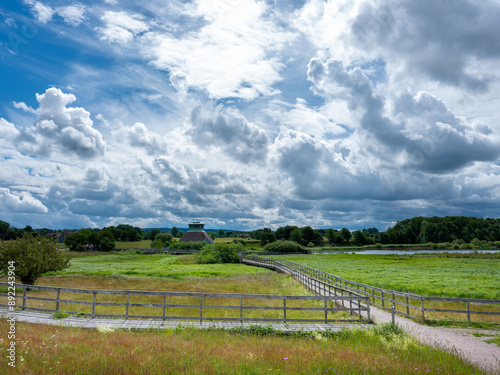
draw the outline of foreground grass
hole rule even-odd
[[[447,258],[435,256],[400,255],[332,254],[321,254],[317,255],[290,255],[275,257],[279,259],[285,259],[324,271],[343,278],[383,288],[431,296],[438,296],[500,300],[500,259]]]
[[[203,330],[192,328],[145,331],[130,331],[94,330],[48,326],[23,323],[16,323],[16,368],[10,369],[4,356],[2,366],[8,374],[317,374],[423,374],[431,373],[450,374],[481,374],[481,371],[466,363],[454,355],[424,346],[403,334],[382,328],[377,331],[352,330],[323,336],[318,334],[287,337],[275,334],[263,335],[217,330]],[[0,322],[0,331],[7,332],[9,328],[7,321],[3,318]],[[0,347],[6,348],[6,342],[3,337],[0,341]]]
[[[126,250],[107,253],[71,253],[72,258],[70,267],[62,271],[49,273],[45,275],[73,276],[77,275],[92,276],[133,277],[143,277],[182,280],[188,277],[228,277],[241,274],[254,275],[269,273],[269,270],[240,264],[194,264],[194,256],[179,256],[163,254],[154,254],[148,255],[138,254],[133,250]]]

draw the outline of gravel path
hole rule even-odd
[[[486,343],[484,340],[492,337],[475,337],[472,333],[480,333],[493,336],[500,335],[500,330],[491,330],[469,329],[441,327],[433,327],[421,325],[404,317],[396,316],[395,323],[401,327],[406,332],[421,342],[443,350],[454,351],[463,358],[472,363],[477,365],[487,373],[500,374],[500,347],[493,343]],[[371,305],[370,310],[371,319],[378,324],[392,322],[392,314],[383,310],[372,306]]]

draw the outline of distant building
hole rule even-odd
[[[59,232],[49,233],[47,235],[48,238],[56,239],[54,240],[58,243],[64,243],[65,238],[69,235],[74,233],[76,232],[69,232],[65,230],[63,232]]]
[[[195,242],[202,241],[206,242],[210,244],[215,244],[214,240],[204,231],[204,224],[198,221],[194,221],[189,224],[189,228],[188,232],[183,235],[180,239],[181,242]]]

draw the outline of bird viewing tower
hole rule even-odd
[[[206,242],[210,244],[215,244],[214,240],[205,232],[204,227],[204,223],[198,221],[194,221],[188,224],[189,228],[188,232],[183,235],[180,239],[181,242],[195,242],[202,241]]]

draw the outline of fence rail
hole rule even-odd
[[[369,297],[363,295],[355,291],[350,290],[340,286],[334,285],[326,280],[322,280],[311,276],[306,273],[294,268],[290,267],[285,263],[281,263],[278,261],[256,257],[250,257],[240,254],[240,260],[247,264],[268,268],[281,272],[290,274],[309,289],[319,296],[325,296],[342,297],[340,304],[346,309],[344,297],[349,296],[349,310],[351,315],[357,314],[360,320],[370,322],[370,316]],[[366,313],[366,318],[363,317],[363,313]]]
[[[386,309],[390,309],[393,314],[399,314],[411,318],[424,320],[431,317],[431,313],[444,313],[463,314],[466,318],[467,322],[471,322],[471,316],[476,316],[479,318],[486,315],[493,316],[500,316],[500,300],[494,300],[459,298],[436,297],[419,295],[380,288],[342,278],[316,269],[286,260],[282,260],[268,259],[255,256],[242,255],[240,260],[245,263],[276,269],[276,270],[293,274],[299,272],[312,278],[318,282],[336,288],[340,288],[367,297],[371,305]],[[442,302],[449,302],[457,304],[462,304],[463,308],[451,308],[449,305],[439,309],[436,305]],[[500,319],[493,321],[493,323],[500,323]],[[490,307],[498,305],[498,309]]]
[[[352,322],[354,319],[344,319],[333,315],[338,312],[359,312],[367,309],[360,306],[356,307],[352,303],[357,301],[359,306],[359,296],[300,296],[220,293],[148,291],[128,290],[91,290],[57,287],[16,284],[16,300],[22,300],[15,306],[20,310],[26,310],[50,312],[60,311],[63,305],[77,305],[91,308],[91,312],[71,311],[64,309],[65,313],[94,318],[99,317],[107,317],[133,319],[189,320],[210,321],[268,322],[304,322],[313,323]],[[156,309],[156,314],[132,314],[132,308],[149,308]],[[97,312],[107,307],[115,307],[122,308],[122,314]],[[79,300],[62,294],[88,294],[87,300]],[[138,297],[160,298],[155,302],[150,300],[146,303],[137,302]],[[262,316],[252,317],[244,316],[246,311],[255,310]],[[45,292],[55,292],[55,296],[47,296],[41,297],[36,295]],[[295,318],[293,312],[302,312],[309,315]],[[40,301],[43,306],[31,306],[29,301]],[[0,283],[0,287],[7,287],[10,291],[12,286],[7,283]],[[126,302],[113,302],[116,295]],[[273,317],[265,316],[266,311],[275,312]],[[214,311],[225,311],[224,316],[218,316]],[[7,293],[0,293],[0,298],[7,300]],[[175,314],[167,314],[167,309],[175,309]],[[238,315],[226,316],[228,310],[232,311]],[[269,306],[264,301],[275,301],[275,305]],[[368,297],[360,297],[367,301]],[[260,305],[256,302],[250,302],[260,300]],[[4,308],[8,304],[0,304]],[[185,298],[181,304],[181,298]]]
[[[162,253],[176,255],[184,255],[197,254],[201,251],[197,250],[193,250],[175,249],[171,249],[165,248],[161,249],[151,248],[133,248],[141,251],[145,254],[157,254]]]

